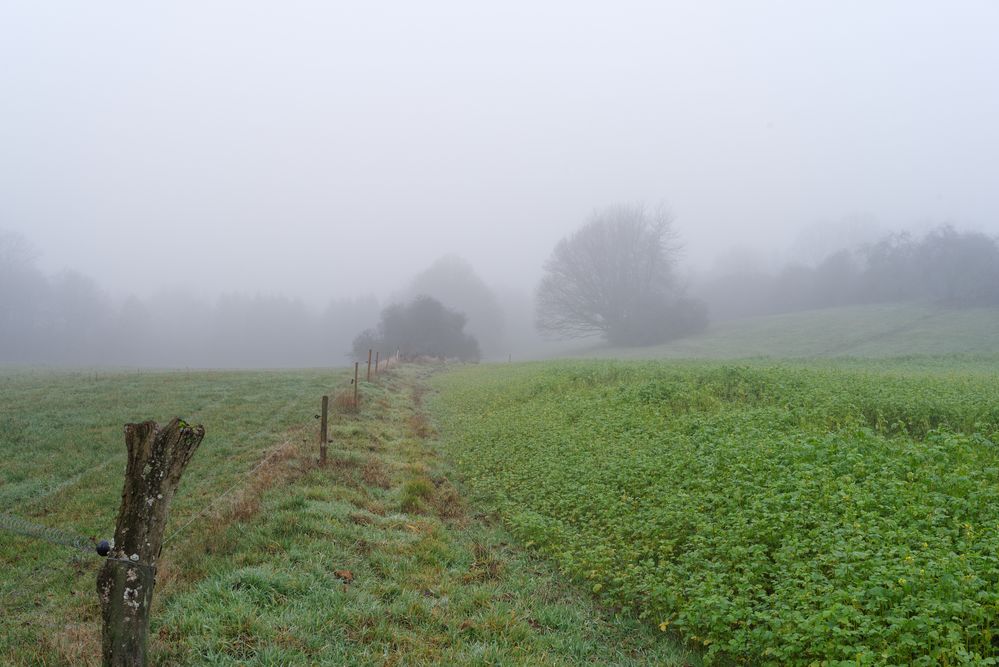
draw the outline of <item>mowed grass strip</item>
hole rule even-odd
[[[517,538],[547,554],[606,601],[631,607],[648,621],[705,647],[708,661],[732,659],[768,664],[993,664],[999,654],[999,384],[995,372],[942,372],[939,364],[881,362],[872,366],[793,365],[592,361],[465,368],[434,380],[442,392],[432,405],[450,452],[476,501],[496,510]]]
[[[361,385],[362,405],[358,414],[337,411],[332,417],[328,466],[318,467],[314,407],[321,392],[303,398],[305,409],[284,407],[297,421],[258,446],[241,473],[268,454],[274,454],[218,511],[194,523],[165,549],[153,616],[151,645],[154,665],[577,665],[697,665],[700,660],[630,614],[596,605],[588,591],[567,585],[546,561],[519,548],[501,524],[467,503],[447,461],[440,456],[435,428],[421,408],[428,368],[406,367]],[[97,658],[96,611],[92,568],[82,567],[66,588],[2,621],[6,639],[0,661],[13,664],[93,664]],[[290,386],[313,392],[311,373],[268,374],[268,385],[283,392],[277,403],[291,400]],[[66,576],[64,555],[49,576]],[[189,470],[193,489],[200,488],[194,475],[201,450]],[[171,522],[180,527],[190,511]],[[182,382],[174,393],[185,394]]]

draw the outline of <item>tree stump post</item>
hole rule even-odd
[[[171,501],[184,471],[204,437],[204,427],[192,427],[176,417],[161,429],[154,421],[124,425],[128,459],[113,547],[97,577],[97,585],[102,617],[102,664],[106,667],[145,666],[149,619],[156,569]]]

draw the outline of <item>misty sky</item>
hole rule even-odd
[[[846,220],[853,231],[873,220],[881,229],[946,222],[999,234],[999,2],[978,2],[463,2],[49,2],[5,0],[0,5],[0,227],[21,232],[40,250],[44,269],[75,268],[96,278],[111,293],[147,295],[162,285],[188,285],[206,296],[236,289],[302,296],[313,302],[362,293],[385,295],[442,254],[457,253],[473,263],[488,283],[532,287],[555,241],[579,225],[594,208],[617,202],[666,203],[674,213],[690,264],[706,266],[739,244],[769,255],[802,247],[802,236],[836,244],[849,234],[814,232],[820,223]]]

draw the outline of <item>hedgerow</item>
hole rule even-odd
[[[999,653],[999,462],[999,381],[985,374],[939,375],[822,368],[649,363],[576,362],[458,371],[438,380],[443,393],[433,405],[469,488],[498,511],[518,538],[544,552],[610,602],[631,607],[651,622],[705,648],[707,657],[768,664],[994,664]]]

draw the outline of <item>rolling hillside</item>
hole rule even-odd
[[[921,304],[887,304],[824,309],[723,322],[712,326],[706,333],[661,345],[641,348],[593,347],[580,356],[628,358],[730,358],[763,357],[795,358],[810,357],[885,357],[935,355],[999,355],[999,308],[944,309]]]

